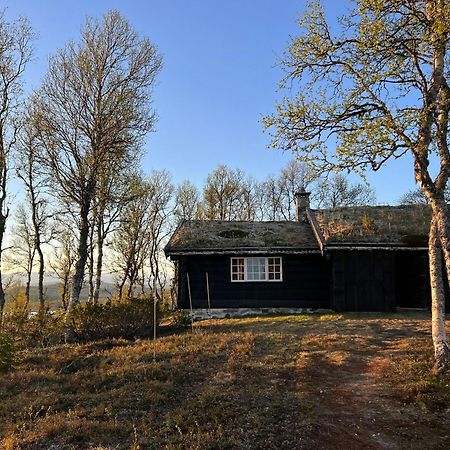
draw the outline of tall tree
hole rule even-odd
[[[77,256],[67,317],[79,301],[88,253],[89,219],[98,190],[101,175],[111,167],[123,166],[136,157],[136,151],[142,143],[144,137],[153,127],[156,115],[150,108],[152,89],[157,74],[161,67],[161,58],[156,49],[147,38],[141,38],[116,10],[105,14],[101,20],[89,19],[82,30],[79,43],[70,42],[67,46],[51,59],[48,73],[36,98],[36,108],[38,112],[41,143],[43,148],[41,161],[54,180],[54,188],[61,199],[77,211],[79,232]]]
[[[253,178],[249,177],[249,178],[243,180],[241,186],[239,200],[239,208],[240,212],[239,216],[238,216],[240,220],[249,221],[255,220],[256,215],[257,211],[257,184]]]
[[[184,180],[177,188],[175,194],[175,205],[174,214],[178,224],[185,220],[193,220],[197,216],[198,212],[200,197],[199,192],[197,188],[193,183],[188,180]]]
[[[34,239],[33,226],[30,221],[29,214],[23,204],[19,204],[15,217],[16,221],[14,229],[14,236],[10,247],[9,247],[4,259],[7,265],[9,270],[16,272],[21,269],[25,276],[25,297],[27,305],[30,303],[30,291],[32,274],[35,264],[35,259],[36,251]]]
[[[369,185],[360,183],[351,184],[347,178],[341,174],[335,174],[335,175],[319,182],[314,193],[314,200],[318,207],[323,208],[332,208],[350,206],[370,205],[375,203],[375,195],[374,191]]]
[[[55,238],[53,254],[50,255],[48,265],[53,273],[52,274],[61,282],[60,291],[61,305],[66,312],[70,298],[70,290],[76,258],[77,237],[74,233],[75,229],[71,220],[67,216],[56,222],[55,227]]]
[[[269,220],[273,221],[281,219],[282,214],[281,213],[282,208],[282,190],[280,189],[278,180],[275,176],[271,175],[263,182],[263,197],[264,205],[263,216]]]
[[[148,216],[148,241],[149,239],[147,258],[149,270],[149,286],[155,298],[159,300],[163,300],[163,294],[166,287],[168,276],[167,266],[164,255],[163,250],[164,245],[173,231],[173,218],[174,209],[172,204],[174,189],[170,175],[167,171],[154,171],[149,178],[150,200],[147,212]]]
[[[22,76],[27,64],[32,57],[32,42],[34,38],[33,32],[27,20],[21,19],[14,22],[8,22],[3,10],[0,14],[0,324],[5,302],[5,295],[2,280],[1,261],[6,223],[9,213],[7,202],[7,189],[8,171],[10,167],[10,158],[12,149],[15,145],[18,128],[17,114],[21,104],[22,84]]]
[[[102,275],[104,260],[104,247],[109,237],[119,226],[120,216],[122,211],[126,206],[127,202],[131,201],[133,197],[133,193],[129,191],[129,179],[133,177],[134,167],[133,161],[130,161],[128,166],[120,168],[113,164],[102,175],[99,183],[99,187],[94,205],[92,223],[96,246],[95,279],[92,299],[93,303],[97,303],[99,299],[99,295],[102,281]]]
[[[423,205],[428,204],[427,198],[420,188],[411,190],[410,190],[401,196],[399,200],[399,204],[412,205],[416,204]],[[448,186],[444,189],[444,198],[446,203],[450,203],[450,190]]]
[[[318,178],[312,169],[305,164],[297,160],[290,160],[277,176],[269,176],[263,184],[263,190],[264,194],[263,201],[265,212],[265,216],[270,220],[295,220],[296,216],[295,201],[295,193],[308,188]]]
[[[435,237],[437,232],[450,280],[450,249],[449,228],[444,192],[450,173],[450,155],[447,142],[450,105],[448,42],[450,30],[450,8],[448,0],[399,1],[395,0],[355,0],[352,9],[339,21],[339,25],[333,31],[327,22],[324,11],[319,2],[313,2],[300,22],[301,34],[292,41],[281,64],[287,72],[281,87],[293,86],[295,94],[286,97],[277,107],[277,113],[264,119],[265,126],[272,130],[273,146],[295,152],[299,158],[310,163],[320,172],[343,169],[361,172],[367,169],[378,170],[390,159],[399,158],[408,153],[412,157],[415,178],[431,207],[433,216],[430,232],[430,273],[433,292],[433,337],[437,371],[446,369],[450,352],[443,322],[444,315],[442,289],[437,289],[440,270],[433,265],[438,262]],[[438,169],[436,177],[430,170],[431,158],[437,159]]]
[[[151,209],[153,191],[149,181],[139,176],[137,176],[129,180],[129,190],[133,195],[121,212],[119,226],[114,233],[111,241],[112,259],[111,269],[118,275],[118,279],[117,283],[119,300],[133,295],[134,289],[140,282],[143,287],[146,281],[142,281],[142,274],[144,270],[150,244],[150,225],[149,212]]]
[[[288,163],[282,170],[278,181],[281,195],[280,211],[284,220],[294,220],[296,216],[295,205],[295,193],[306,189],[317,177],[308,165],[294,159],[288,162]]]
[[[17,145],[18,155],[16,166],[16,171],[17,175],[24,185],[26,194],[26,201],[29,210],[32,230],[33,248],[33,254],[37,252],[38,262],[38,298],[40,307],[39,311],[42,315],[45,309],[44,286],[45,260],[43,246],[51,242],[54,236],[54,230],[51,221],[52,215],[49,209],[48,200],[44,193],[47,180],[42,175],[40,170],[38,158],[39,152],[38,145],[37,132],[33,118],[29,116],[24,119],[20,132],[19,132]]]
[[[205,218],[211,220],[236,220],[240,214],[239,203],[244,175],[239,169],[234,170],[224,165],[219,165],[213,172],[208,175],[204,189],[202,205]]]

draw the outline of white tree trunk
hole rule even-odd
[[[445,296],[442,266],[442,252],[436,219],[433,219],[430,227],[429,244],[429,263],[430,273],[431,295],[432,302],[431,306],[432,320],[432,336],[435,354],[435,371],[442,372],[447,369],[450,353],[445,327]]]

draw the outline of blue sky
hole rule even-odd
[[[58,0],[13,0],[2,3],[7,7],[7,17],[12,18],[23,15],[28,17],[39,36],[36,42],[36,59],[28,68],[26,79],[26,90],[37,87],[46,70],[49,57],[70,39],[77,39],[79,31],[87,16],[99,16],[109,9],[116,8],[129,20],[138,31],[147,36],[157,45],[164,57],[164,66],[154,92],[154,106],[160,116],[155,132],[148,136],[143,166],[146,172],[156,169],[168,169],[177,183],[188,178],[200,187],[208,174],[220,163],[239,168],[258,179],[277,172],[292,156],[273,149],[268,149],[269,135],[262,130],[261,115],[272,112],[276,99],[281,96],[276,87],[281,74],[276,65],[291,36],[296,35],[297,27],[295,21],[299,17],[306,2],[289,0],[122,0]],[[390,163],[383,171],[368,176],[380,203],[395,203],[403,192],[414,187],[412,163],[409,159]],[[330,18],[337,17],[349,3],[345,0],[327,3]]]

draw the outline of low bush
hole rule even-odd
[[[187,327],[191,326],[192,323],[192,319],[190,315],[184,311],[180,310],[176,310],[170,314],[171,324],[176,327]]]
[[[14,340],[10,336],[3,332],[0,332],[0,373],[6,372],[12,369],[17,361],[18,355],[18,350],[14,343]]]
[[[34,314],[28,311],[25,313],[13,310],[5,314],[3,323],[3,327],[19,346],[28,348],[41,347],[57,344],[63,342],[63,312],[51,313],[47,311],[38,314]]]
[[[120,302],[112,302],[97,304],[86,304],[78,305],[71,314],[69,326],[76,340],[80,342],[85,342],[93,340],[119,338],[132,339],[138,337],[148,337],[152,335],[153,331],[154,304],[152,298],[131,298]],[[158,324],[159,311],[157,311],[157,322]]]

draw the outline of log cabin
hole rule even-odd
[[[312,211],[309,204],[309,193],[301,192],[296,195],[297,221],[262,222],[195,220],[181,222],[165,248],[165,254],[175,262],[177,285],[177,307],[184,309],[219,309],[285,309],[351,311],[394,311],[398,308],[430,308],[427,237],[430,220],[430,209],[423,205],[381,206],[361,206]]]

